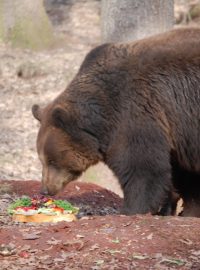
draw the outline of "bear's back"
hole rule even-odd
[[[143,39],[131,42],[123,43],[113,43],[103,44],[95,48],[88,53],[83,62],[79,70],[79,74],[82,73],[86,73],[90,72],[94,73],[95,71],[100,72],[107,70],[113,70],[119,68],[141,68],[150,65],[161,65],[166,64],[170,62],[175,62],[181,60],[188,60],[200,57],[200,28],[189,28],[175,29],[167,32]]]
[[[139,62],[145,64],[158,62],[160,63],[172,61],[193,59],[195,57],[200,57],[200,28],[185,28],[181,29],[176,29],[154,36],[144,39],[129,43],[125,45],[127,48],[130,56],[132,55],[134,59],[137,58]],[[118,47],[123,46],[121,43]]]

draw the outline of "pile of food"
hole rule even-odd
[[[42,196],[37,196],[32,198],[28,197],[23,197],[17,200],[10,205],[8,209],[8,213],[12,215],[14,221],[25,222],[49,222],[68,221],[68,222],[76,220],[76,215],[79,209],[73,206],[69,202],[62,200],[55,200],[51,198],[47,198]]]

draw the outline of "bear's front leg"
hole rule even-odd
[[[119,143],[115,150],[116,151],[110,162],[110,167],[115,173],[118,178],[124,193],[124,205],[122,211],[123,214],[131,215],[136,214],[144,214],[148,213],[155,214],[161,213],[163,215],[168,215],[172,213],[172,207],[171,196],[173,188],[171,179],[171,175],[170,152],[167,144],[162,136],[152,136],[156,133],[147,134],[141,133],[147,136],[135,136],[131,139],[127,139],[128,143],[124,144]]]
[[[148,169],[148,171],[143,168],[138,166],[138,170],[140,167],[140,172],[135,172],[132,178],[126,180],[125,184],[122,186],[124,193],[124,204],[122,209],[122,213],[127,215],[142,214],[150,213],[153,214],[166,215],[170,215],[173,213],[171,197],[171,191],[170,170],[166,169],[156,168],[156,164],[154,169]]]

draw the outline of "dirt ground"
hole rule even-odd
[[[68,200],[80,208],[78,221],[70,223],[63,222],[56,224],[21,224],[12,221],[11,217],[7,215],[7,207],[14,200],[23,195],[33,195],[39,192],[39,181],[31,181],[41,179],[41,167],[36,153],[35,144],[37,132],[39,125],[31,114],[31,108],[34,103],[46,104],[64,90],[77,71],[84,57],[89,50],[100,43],[100,0],[45,0],[47,10],[54,27],[56,42],[55,47],[48,50],[37,52],[12,48],[9,44],[0,44],[0,124],[1,128],[0,137],[0,264],[0,270],[33,270],[50,269],[54,270],[89,269],[95,270],[102,269],[156,269],[160,270],[175,269],[200,269],[200,219],[195,218],[138,216],[128,217],[119,214],[122,203],[122,193],[115,177],[103,163],[88,170],[78,181],[68,185],[64,192],[56,197]],[[183,0],[175,0],[176,20],[183,23],[199,24],[199,17],[192,21],[188,11],[196,0],[188,1],[189,5]],[[11,181],[19,178],[21,181]],[[99,186],[107,187],[109,191],[105,189]]]
[[[196,218],[166,217],[162,217],[147,215],[139,215],[130,217],[119,215],[119,211],[122,204],[122,199],[117,195],[97,185],[77,182],[72,183],[67,186],[64,192],[58,194],[57,198],[69,200],[72,203],[80,208],[79,220],[71,223],[64,222],[60,222],[56,224],[29,224],[13,222],[11,217],[7,215],[6,209],[13,200],[23,195],[29,195],[36,194],[39,190],[39,181],[2,181],[0,200],[0,269],[3,270],[30,270],[34,269],[41,270],[46,269],[51,270],[92,269],[90,270],[107,269],[125,269],[129,270],[134,269],[155,269],[159,270],[176,269],[191,269],[200,270],[200,236],[199,232],[200,224],[200,219]]]

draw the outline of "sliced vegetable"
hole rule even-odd
[[[55,207],[51,209],[55,212],[62,213],[64,212],[64,209],[59,207]]]
[[[48,201],[43,204],[47,206],[53,204],[53,201],[54,200],[50,199]]]
[[[8,213],[11,214],[20,214],[29,215],[37,213],[41,213],[51,215],[55,215],[70,213],[77,213],[79,209],[75,207],[72,206],[69,202],[61,200],[53,200],[52,198],[38,197],[31,198],[27,197],[26,197],[19,199],[13,203],[12,203],[8,209]]]
[[[24,215],[33,215],[38,213],[38,211],[33,209],[31,209],[27,211],[28,210],[24,210],[21,208],[20,210],[20,208],[16,210],[13,210],[13,214],[16,214],[21,215],[19,214]]]
[[[41,214],[52,215],[56,215],[56,212],[53,212],[51,208],[40,208],[37,210],[38,214],[43,213]]]

